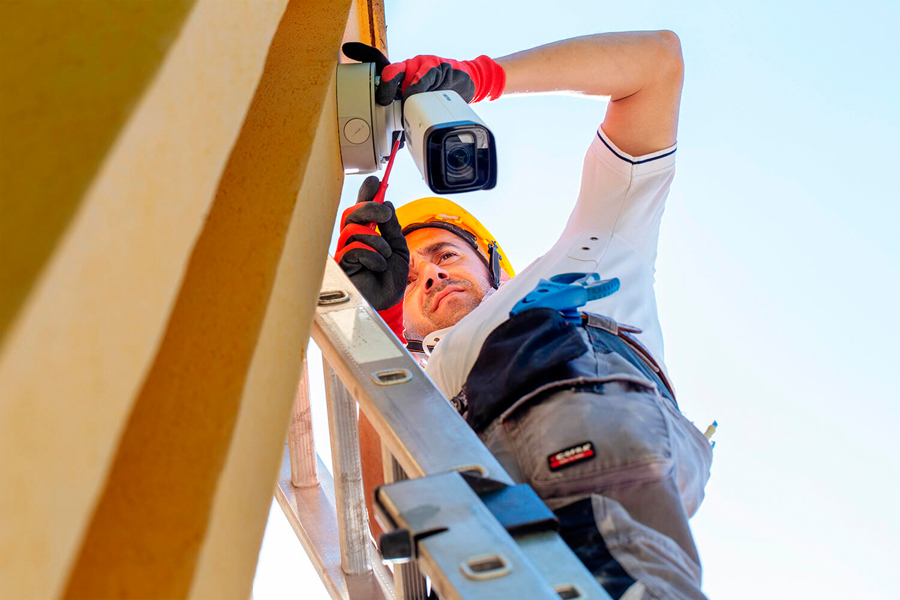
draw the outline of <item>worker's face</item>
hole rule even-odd
[[[490,287],[489,271],[475,250],[457,235],[445,230],[434,228],[424,228],[412,232],[406,236],[410,252],[410,269],[404,302],[404,325],[409,339],[421,339],[434,331],[454,325],[480,304]]]

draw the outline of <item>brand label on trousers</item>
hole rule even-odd
[[[548,464],[551,471],[559,470],[595,457],[595,452],[592,443],[588,441],[576,445],[553,454],[548,457]]]

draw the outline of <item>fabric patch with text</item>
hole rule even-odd
[[[556,471],[579,463],[594,457],[595,453],[592,442],[588,441],[573,446],[548,456],[548,465],[551,471]]]

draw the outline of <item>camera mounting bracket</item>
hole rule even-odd
[[[342,161],[345,173],[372,173],[382,168],[391,153],[393,133],[402,129],[401,120],[401,104],[398,100],[387,106],[382,106],[375,102],[374,93],[377,82],[375,63],[354,63],[352,64],[339,64],[337,70],[337,90],[338,128]]]

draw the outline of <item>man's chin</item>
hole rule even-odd
[[[465,292],[453,292],[444,297],[436,309],[431,314],[429,319],[436,329],[441,329],[455,325],[480,304],[478,300],[470,294]]]

